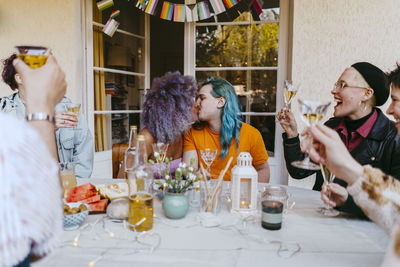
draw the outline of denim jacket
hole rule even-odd
[[[59,158],[60,162],[71,162],[75,163],[75,174],[77,178],[88,178],[91,176],[93,168],[94,150],[94,143],[86,121],[81,111],[78,116],[78,122],[77,129],[69,128],[60,128],[55,133]],[[25,107],[17,92],[7,97],[0,98],[0,111],[12,114],[18,118],[23,119],[25,116]],[[64,105],[71,102],[68,98],[64,97],[56,106],[56,112],[65,111]]]

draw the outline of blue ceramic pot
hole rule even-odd
[[[162,203],[162,207],[166,216],[171,219],[178,219],[182,218],[187,214],[189,207],[189,202],[184,193],[172,193],[166,192]]]

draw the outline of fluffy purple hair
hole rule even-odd
[[[171,144],[191,127],[192,117],[192,109],[194,105],[194,100],[197,93],[197,85],[195,79],[191,76],[182,76],[179,71],[175,72],[168,72],[163,76],[154,79],[151,89],[147,92],[142,110],[141,121],[142,125],[147,128],[157,141],[160,142]]]

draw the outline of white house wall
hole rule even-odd
[[[293,56],[292,75],[294,81],[301,81],[301,90],[298,94],[298,98],[305,98],[310,95],[319,96],[320,100],[328,99],[333,101],[330,91],[344,69],[354,63],[360,61],[367,61],[376,65],[385,71],[393,68],[396,62],[400,60],[400,18],[399,14],[400,6],[400,0],[294,0],[293,35]],[[332,115],[332,105],[327,115]],[[385,112],[388,103],[382,108]],[[292,107],[297,110],[297,104]]]
[[[14,45],[38,45],[47,46],[51,48],[59,63],[66,73],[66,77],[68,85],[67,94],[73,101],[82,102],[82,75],[86,73],[82,71],[82,52],[83,41],[81,37],[81,7],[80,0],[0,0],[0,58],[3,59],[9,56],[13,51]],[[0,84],[0,96],[9,95],[12,90],[2,82]]]

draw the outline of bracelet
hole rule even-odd
[[[48,121],[54,124],[55,122],[55,118],[51,115],[45,112],[38,112],[34,113],[30,113],[27,115],[26,116],[26,120],[29,121]]]

